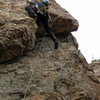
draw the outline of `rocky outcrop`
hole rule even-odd
[[[20,15],[12,13],[11,12],[9,16],[9,13],[5,12],[0,10],[0,63],[8,61],[18,56],[22,55],[24,51],[28,50],[33,48],[35,41],[35,33],[37,28],[36,25],[34,25],[34,26],[33,28],[32,21],[35,24],[35,21],[34,21],[28,17],[24,15]]]
[[[90,64],[89,66],[94,72],[94,76],[96,76],[100,83],[100,61],[96,61],[96,62]]]
[[[100,85],[98,81],[94,76],[93,78],[93,71],[87,67],[89,67],[89,66],[84,57],[78,49],[78,44],[76,40],[71,33],[71,31],[73,31],[77,30],[78,26],[78,24],[77,20],[72,17],[68,12],[63,9],[53,0],[51,0],[50,13],[51,11],[52,20],[51,25],[52,29],[55,33],[59,33],[60,34],[56,34],[59,44],[59,49],[55,51],[54,46],[52,40],[46,35],[35,35],[36,32],[40,34],[41,34],[45,33],[42,27],[37,28],[36,24],[34,20],[28,17],[27,13],[24,9],[25,5],[26,7],[26,2],[23,0],[15,0],[17,1],[12,0],[8,1],[4,0],[1,0],[0,3],[0,58],[0,71],[0,100],[99,100],[100,98]],[[28,51],[26,50],[30,50],[29,52],[25,52],[23,51]],[[16,57],[18,58],[14,59],[12,59]]]
[[[18,56],[22,55],[24,51],[32,49],[34,45],[35,40],[35,36],[36,30],[37,29],[37,33],[40,33],[41,35],[46,32],[42,26],[37,28],[36,24],[34,20],[28,17],[27,13],[24,9],[26,5],[26,0],[15,0],[17,1],[11,0],[9,1],[5,0],[1,0],[0,3],[0,37],[0,63],[8,61]],[[78,26],[78,22],[66,11],[59,6],[54,0],[51,1],[50,11],[52,19],[52,22],[50,23],[51,27],[54,32],[54,33],[58,33],[68,31],[68,32],[77,30]]]
[[[78,21],[69,14],[69,12],[64,9],[59,6],[61,5],[59,5],[54,1],[56,0],[50,0],[51,4],[49,11],[51,16],[52,22],[50,24],[52,29],[54,33],[69,32],[76,31],[78,28]],[[37,32],[40,33],[44,34],[43,33],[45,32],[42,27],[39,27]],[[60,29],[62,30],[59,30]]]
[[[57,4],[55,0],[50,0],[51,3],[49,11],[52,19],[52,22],[50,23],[51,25],[51,27],[55,34],[56,33],[65,32],[65,31],[67,32],[76,31],[78,28],[78,21],[69,14],[69,12],[68,12],[64,9],[60,7],[61,6]],[[26,7],[26,0],[15,0],[17,1],[11,0],[7,2],[7,0],[2,0],[1,3],[2,8],[0,8],[1,9],[5,10],[7,11],[8,8],[8,11],[16,13],[20,14],[24,13],[25,15],[26,13],[24,9],[25,5]],[[38,33],[42,33],[43,34],[45,32],[43,27],[39,27],[37,31]],[[35,0],[38,1],[44,1],[42,0]],[[60,28],[61,30],[58,29]],[[6,9],[5,8],[6,6]]]

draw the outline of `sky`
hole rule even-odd
[[[60,5],[61,7],[66,9],[74,18],[78,20],[79,24],[79,26],[78,31],[72,32],[72,33],[76,38],[79,45],[79,49],[86,59],[88,63],[91,63],[91,60],[98,59],[100,59],[100,45],[99,47],[100,43],[100,0],[56,0]]]

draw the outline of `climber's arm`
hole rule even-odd
[[[28,13],[30,17],[34,18],[37,17],[37,16],[33,10],[32,11],[31,7],[27,6],[26,8],[25,6],[25,9]]]

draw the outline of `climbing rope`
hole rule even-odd
[[[30,82],[31,82],[33,74],[33,70],[32,72],[29,79],[28,84],[25,90],[24,95],[24,99],[26,100],[27,90],[28,92]],[[45,36],[43,36],[41,44],[37,54],[36,57],[38,57],[40,53],[40,51],[42,47],[46,34],[43,35]],[[37,67],[36,65],[34,66],[38,69],[36,70],[40,69],[38,65]]]
[[[33,73],[35,71],[32,71],[32,72],[29,79],[27,86],[24,93],[24,99],[26,100],[27,91],[28,91],[30,84],[30,83],[32,79]],[[9,15],[9,17],[13,17],[11,15],[12,9],[10,8],[9,10],[9,6],[11,6],[10,3],[11,5],[11,0],[7,0],[7,2],[8,6],[7,11]],[[43,45],[43,43],[46,35],[45,33],[42,39],[42,41],[37,54],[36,57],[38,57],[40,55],[41,49]],[[52,22],[50,25],[51,27],[54,23],[54,22],[60,17],[56,17]],[[39,66],[35,66],[37,65],[34,66],[37,68],[37,72],[39,68],[40,70]],[[10,24],[10,22],[12,21],[8,20]]]
[[[25,90],[24,95],[24,99],[26,100],[27,90],[28,92],[30,82],[31,82],[33,74],[33,70],[32,72],[29,79],[28,84]],[[36,57],[38,57],[40,53],[40,51],[42,47],[46,34],[43,35],[45,36],[43,36],[41,44],[37,54]],[[50,25],[50,26],[54,24],[54,22],[60,17],[56,17],[52,22]],[[38,65],[37,67],[35,64],[35,66],[37,69],[38,71],[40,69]],[[48,44],[49,44],[49,43],[48,42]]]

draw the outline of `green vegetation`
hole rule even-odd
[[[92,59],[91,63],[92,61],[92,63],[96,62],[100,62],[100,59]]]

